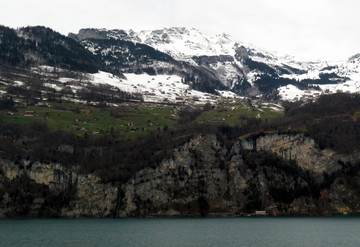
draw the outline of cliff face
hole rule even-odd
[[[21,161],[16,163],[8,160],[0,160],[0,176],[1,180],[0,187],[0,199],[1,203],[0,216],[4,217],[9,216],[40,216],[85,217],[108,217],[113,216],[113,211],[116,206],[118,189],[108,184],[102,184],[99,178],[92,174],[79,174],[77,167],[68,167],[54,163],[47,164],[36,162]]]
[[[124,195],[120,216],[155,215],[238,215],[250,213],[256,210],[265,210],[272,214],[327,214],[349,212],[358,212],[360,208],[357,202],[359,198],[359,191],[355,184],[342,184],[341,189],[337,184],[339,178],[335,176],[324,179],[322,173],[326,172],[333,175],[336,170],[340,178],[343,174],[341,165],[349,161],[356,162],[354,156],[342,156],[331,151],[318,149],[313,140],[300,134],[291,136],[274,134],[253,139],[236,142],[229,151],[218,142],[214,136],[198,137],[176,150],[173,158],[163,161],[157,168],[148,168],[136,174],[133,179],[123,186]],[[286,162],[260,150],[269,151],[294,162]],[[349,181],[348,177],[342,180]],[[247,152],[243,149],[252,150]]]
[[[164,160],[160,165],[154,168],[147,168],[139,172],[127,183],[122,186],[124,193],[120,213],[121,216],[152,215],[195,215],[206,214],[209,209],[209,202],[213,202],[214,210],[227,211],[231,208],[233,203],[226,200],[225,195],[228,191],[228,175],[225,167],[227,150],[219,144],[213,136],[208,136],[204,137],[196,137],[189,142],[175,150],[174,157],[168,160]]]
[[[324,172],[331,173],[341,168],[339,161],[345,163],[349,162],[353,163],[360,159],[360,154],[358,153],[346,156],[338,154],[328,149],[320,150],[315,143],[314,140],[306,136],[302,133],[298,134],[273,134],[250,138],[250,139],[241,140],[241,147],[247,150],[262,151],[266,151],[274,153],[284,159],[296,161],[297,165],[304,169],[320,174]]]
[[[59,164],[22,161],[17,163],[0,159],[0,217],[23,216],[36,217],[40,216],[81,217],[173,216],[231,216],[252,213],[256,210],[265,210],[271,214],[317,214],[356,213],[360,212],[360,172],[357,165],[357,155],[348,156],[340,155],[328,150],[320,150],[311,139],[300,134],[294,135],[283,135],[273,134],[236,142],[230,147],[225,146],[213,135],[195,137],[183,145],[176,148],[172,157],[152,166],[139,171],[129,180],[121,185],[103,184],[97,174],[80,174],[77,167],[69,167]]]

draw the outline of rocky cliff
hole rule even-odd
[[[288,134],[279,134],[271,134],[255,136],[247,139],[242,139],[240,143],[242,148],[247,150],[262,151],[266,151],[274,153],[280,157],[287,160],[294,160],[298,166],[306,170],[313,171],[311,172],[322,174],[323,172],[332,173],[341,168],[340,163],[354,163],[360,159],[360,155],[358,152],[351,155],[347,155],[345,156],[337,153],[329,149],[325,149],[321,150],[310,137],[307,137],[304,133]]]
[[[35,216],[88,217],[112,217],[116,206],[118,193],[118,189],[108,184],[102,184],[99,178],[93,174],[78,174],[78,167],[68,167],[64,165],[53,163],[46,164],[38,162],[34,162],[24,161],[16,162],[5,160],[0,160],[0,198],[1,204],[0,213],[0,217],[17,216],[21,217],[26,216],[37,217]]]
[[[358,155],[346,156],[337,154],[329,150],[320,150],[312,140],[302,134],[288,135],[280,134],[258,136],[236,142],[226,146],[213,135],[197,136],[175,149],[172,157],[139,171],[127,182],[119,184],[104,184],[96,174],[81,174],[76,166],[69,167],[65,165],[53,163],[47,164],[22,160],[18,162],[4,160],[0,160],[0,217],[117,217],[160,216],[224,216],[245,215],[253,213],[257,210],[265,210],[268,214],[281,215],[285,214],[306,215],[352,213],[360,213],[360,170],[357,165]]]

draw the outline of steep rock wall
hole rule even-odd
[[[130,180],[119,185],[104,184],[96,174],[81,174],[78,167],[52,163],[46,164],[41,162],[0,160],[0,217],[132,217],[163,216],[231,216],[252,214],[257,210],[266,210],[269,214],[280,215],[316,215],[350,213],[360,213],[360,169],[355,165],[357,155],[348,156],[340,155],[328,150],[320,150],[311,139],[303,135],[282,135],[274,134],[253,139],[237,141],[231,147],[227,147],[213,135],[197,136],[175,149],[172,157],[150,166],[135,173]]]
[[[338,154],[331,150],[327,149],[321,150],[312,139],[306,136],[302,132],[297,134],[272,134],[257,136],[248,139],[240,140],[241,147],[247,150],[261,151],[262,150],[274,153],[286,160],[294,160],[302,168],[318,173],[326,172],[331,173],[339,169],[340,167],[339,160],[343,163],[351,162],[353,163],[360,160],[360,154],[356,153],[352,155],[344,155]]]
[[[28,197],[27,204],[25,210],[27,215],[34,216],[90,217],[108,217],[113,216],[115,206],[117,201],[118,189],[108,184],[102,184],[100,179],[92,174],[78,174],[78,167],[69,167],[55,163],[44,164],[46,163],[24,161],[14,162],[7,160],[0,160],[0,175],[2,182],[3,200],[2,204],[8,205],[0,211],[0,216],[13,215],[19,207],[18,203],[21,203],[22,198],[17,203],[17,195],[12,193],[13,188],[20,197]],[[37,192],[33,191],[28,191],[32,186],[36,186]],[[56,201],[59,205],[54,205]]]
[[[240,215],[251,213],[257,210],[265,210],[271,214],[279,215],[284,214],[330,214],[358,212],[360,208],[358,201],[360,199],[358,187],[354,184],[346,186],[340,191],[336,184],[337,180],[329,180],[319,179],[320,173],[325,172],[331,174],[335,171],[342,175],[339,171],[343,169],[336,159],[356,161],[352,157],[342,156],[328,150],[319,150],[312,140],[302,135],[289,136],[283,135],[272,135],[260,138],[257,147],[253,149],[253,141],[242,141],[234,143],[231,150],[227,150],[214,136],[197,137],[176,150],[173,158],[163,161],[159,166],[152,168],[147,168],[135,174],[131,180],[122,186],[124,196],[121,202],[120,216],[166,216],[211,215],[215,216]],[[261,153],[261,149],[278,154],[285,154],[284,158],[290,160],[286,153],[296,155],[299,167],[292,162],[285,163],[273,158]],[[257,158],[263,154],[265,158]],[[315,173],[309,173],[305,172],[308,170]],[[343,180],[348,181],[349,177]]]
[[[207,214],[209,210],[209,202],[215,210],[222,211],[232,206],[233,202],[223,197],[228,190],[228,175],[225,168],[226,149],[220,145],[214,136],[199,136],[175,150],[173,159],[164,160],[159,166],[152,168],[147,168],[139,172],[127,183],[123,185],[124,196],[120,216],[151,215],[181,215],[185,216]]]

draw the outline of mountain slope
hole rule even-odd
[[[360,92],[360,57],[356,55],[343,62],[300,62],[289,56],[280,56],[237,40],[226,34],[216,35],[207,35],[196,29],[180,28],[167,28],[159,30],[145,31],[92,29],[81,29],[78,34],[70,34],[66,37],[48,28],[42,27],[28,27],[15,30],[0,26],[0,61],[3,65],[27,68],[34,66],[45,65],[63,69],[91,73],[95,73],[100,70],[111,73],[125,79],[123,73],[138,74],[179,76],[182,83],[189,85],[189,89],[193,89],[213,94],[219,94],[219,90],[230,90],[238,95],[263,97],[268,99],[301,100],[305,101],[312,100],[322,94],[340,91],[349,92]]]
[[[207,35],[195,29],[173,27],[161,29],[136,32],[132,30],[81,29],[77,34],[70,34],[69,36],[83,42],[89,39],[111,39],[132,42],[136,44],[144,44],[170,56],[183,66],[179,68],[176,73],[183,71],[185,65],[195,67],[206,74],[207,78],[198,77],[202,81],[215,81],[220,82],[226,88],[241,95],[250,96],[261,96],[273,99],[281,98],[287,100],[311,100],[318,95],[329,92],[343,91],[356,92],[360,91],[359,68],[360,62],[357,56],[352,57],[349,61],[341,62],[333,62],[319,61],[311,62],[299,61],[295,58],[290,56],[280,56],[276,53],[267,51],[237,40],[226,34],[214,35]],[[146,64],[150,67],[155,67],[159,64],[155,62]],[[310,90],[316,89],[314,93],[306,93]],[[166,69],[157,71],[162,74]],[[195,72],[190,70],[184,74]]]
[[[73,40],[50,29],[41,26],[21,28],[17,30],[11,29],[0,25],[0,52],[1,56],[0,60],[3,64],[15,66],[48,65],[65,69],[94,73],[100,69],[104,69],[104,64],[78,43]]]
[[[89,29],[87,30],[81,30],[78,35],[71,34],[69,36],[79,41],[82,45],[105,63],[109,72],[118,71],[122,73],[132,73],[141,74],[145,73],[151,75],[176,75],[183,78],[184,83],[189,84],[194,89],[205,92],[216,94],[216,90],[224,90],[227,88],[221,82],[217,76],[212,70],[199,66],[195,66],[185,62],[176,60],[170,55],[155,49],[148,45],[140,43],[136,43],[137,38],[132,42],[122,31],[118,30],[108,32],[103,30]]]
[[[245,44],[234,39],[230,35],[224,34],[212,36],[201,33],[198,29],[176,28],[166,28],[159,30],[135,32],[131,30],[81,29],[78,34],[70,34],[69,36],[81,42],[85,47],[91,51],[91,46],[88,45],[89,40],[115,40],[124,42],[128,41],[147,45],[170,56],[179,63],[195,67],[204,71],[212,78],[221,82],[223,86],[235,92],[246,95],[250,93],[256,94],[263,93],[256,90],[260,87],[258,87],[255,82],[264,75],[269,75],[274,78],[278,78],[282,75],[289,74],[304,74],[308,69],[314,67],[309,63],[296,62],[292,57],[281,57],[266,51],[257,48],[249,44]],[[105,45],[102,50],[109,49]],[[154,67],[158,64],[154,63]],[[184,70],[184,66],[180,70]]]

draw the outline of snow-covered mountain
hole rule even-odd
[[[229,35],[225,34],[213,36],[209,36],[202,33],[198,30],[193,28],[189,29],[181,27],[183,28],[166,28],[159,30],[150,30],[135,32],[132,30],[117,30],[95,29],[81,29],[78,34],[69,34],[69,36],[81,41],[88,39],[113,39],[131,41],[145,44],[170,55],[177,60],[192,62],[191,57],[196,56],[235,55],[233,48],[236,42]]]
[[[251,44],[237,40],[228,34],[210,35],[204,34],[199,30],[194,28],[175,27],[171,28],[166,28],[158,30],[149,30],[136,32],[132,30],[117,30],[95,29],[81,29],[78,34],[71,34],[69,36],[81,41],[88,39],[111,39],[131,41],[136,43],[140,43],[148,45],[171,56],[177,60],[184,61],[195,64],[194,57],[209,56],[217,56],[226,55],[241,58],[250,58],[256,61],[279,67],[285,65],[301,70],[307,69],[312,66],[312,63],[299,62],[290,56],[279,56],[275,54],[259,48]],[[235,62],[241,62],[237,58]]]
[[[148,31],[141,31],[137,34],[132,31],[128,31],[134,39],[133,39],[153,47],[156,49],[168,54],[178,60],[186,61],[197,64],[193,57],[210,56],[224,56],[222,55],[232,56],[237,64],[242,67],[244,59],[251,59],[254,61],[267,64],[275,68],[277,67],[282,68],[291,72],[291,68],[298,70],[306,70],[310,67],[312,67],[311,63],[299,62],[290,56],[279,56],[276,54],[257,47],[249,43],[237,40],[230,35],[225,33],[216,35],[208,35],[203,33],[197,29],[193,28],[189,29],[183,27],[179,28],[173,27],[175,28],[165,28],[160,30]]]
[[[81,29],[78,34],[70,34],[69,36],[79,41],[87,49],[103,59],[106,64],[115,66],[119,71],[124,72],[162,74],[175,74],[185,78],[185,83],[192,85],[200,91],[210,91],[227,89],[241,95],[251,96],[258,95],[274,98],[279,94],[281,98],[292,100],[299,99],[310,89],[318,90],[310,96],[313,97],[324,92],[345,91],[343,83],[350,83],[351,92],[358,91],[356,83],[360,81],[359,70],[360,58],[359,54],[343,62],[311,61],[301,61],[289,55],[285,56],[259,48],[251,44],[238,40],[227,34],[209,35],[203,33],[197,29],[192,28],[175,27],[156,30],[139,31],[127,30]],[[132,65],[127,70],[123,63],[120,69],[111,60],[121,60],[130,61],[134,53],[141,53],[140,59],[136,57],[137,67]],[[137,46],[136,52],[126,48],[127,54],[118,52],[121,48],[120,42],[128,42]],[[150,47],[159,54],[144,52]],[[295,93],[290,90],[294,87],[303,93]],[[168,55],[166,62],[163,58]],[[144,64],[143,58],[147,59]],[[107,42],[112,45],[103,44]],[[295,95],[291,99],[290,95]]]
[[[342,63],[339,64],[337,72],[336,69],[334,72],[342,76],[350,78],[351,81],[360,81],[360,53],[349,58],[346,62]]]
[[[299,74],[294,74],[284,75],[284,77],[302,82],[308,84],[307,88],[296,87],[293,85],[288,85],[278,88],[278,91],[281,98],[285,100],[294,101],[302,99],[307,99],[311,100],[322,94],[329,94],[339,92],[356,93],[360,93],[360,54],[350,57],[347,61],[325,62],[318,62],[314,67],[309,69],[306,73],[298,75]]]
[[[218,96],[227,91],[226,95],[253,96],[271,99],[302,100],[312,99],[322,94],[340,91],[351,92],[360,92],[360,55],[358,54],[345,61],[335,62],[320,61],[310,62],[299,61],[295,57],[279,55],[274,52],[270,52],[236,39],[227,34],[207,35],[196,29],[190,28],[168,28],[146,31],[93,29],[81,29],[78,34],[70,34],[66,37],[50,29],[43,27],[30,27],[17,30],[0,27],[0,64],[11,67],[6,69],[12,71],[11,66],[19,66],[26,70],[31,66],[50,66],[57,72],[59,68],[78,73],[108,73],[117,77],[117,89],[151,95],[156,91],[162,95],[161,100],[187,98],[191,99],[192,95],[186,96],[186,92],[193,90]],[[94,81],[89,80],[88,85],[99,84]],[[164,82],[164,78],[170,78],[171,83]],[[176,90],[177,85],[185,90]],[[69,81],[74,82],[75,76]],[[85,78],[92,77],[86,74]],[[109,94],[112,89],[108,87]]]
[[[83,40],[81,44],[46,27],[29,27],[16,30],[0,26],[0,98],[14,98],[18,104],[34,104],[45,99],[63,99],[84,102],[115,104],[132,101],[139,102],[191,105],[198,105],[220,101],[226,98],[239,98],[236,94],[226,91],[226,87],[219,81],[214,73],[199,66],[194,66],[184,62],[176,60],[169,55],[142,43],[137,43],[124,39],[102,38],[106,36],[97,36]],[[24,103],[24,95],[26,95],[26,103]]]
[[[270,52],[260,49],[250,44],[246,44],[233,38],[229,34],[211,35],[207,35],[194,28],[164,28],[166,29],[135,32],[130,30],[81,29],[77,35],[71,33],[70,37],[74,38],[79,41],[89,50],[96,54],[108,54],[109,51],[115,51],[114,46],[110,47],[99,44],[106,40],[112,40],[114,43],[124,41],[147,45],[161,52],[170,56],[175,60],[195,67],[204,69],[223,84],[227,88],[238,93],[247,94],[252,88],[253,83],[260,77],[265,74],[270,74],[273,76],[279,76],[285,74],[301,74],[314,67],[314,63],[298,62],[293,58],[289,56],[279,56]],[[117,56],[113,52],[113,57]],[[109,60],[104,62],[109,64]]]
[[[135,37],[138,42],[141,42],[170,55],[178,60],[185,61],[196,65],[205,67],[215,72],[224,85],[233,91],[239,84],[239,77],[258,89],[262,87],[261,80],[264,76],[269,81],[276,80],[280,86],[289,82],[285,79],[292,79],[297,81],[288,81],[304,94],[310,91],[311,98],[324,93],[334,93],[339,91],[346,92],[360,92],[360,53],[344,61],[301,61],[291,56],[281,56],[276,53],[267,51],[259,48],[251,44],[237,40],[227,34],[223,34],[212,36],[204,34],[197,29],[175,28],[166,28],[161,30],[135,32],[129,31],[131,37]],[[317,88],[320,90],[308,90],[312,88]],[[268,79],[269,74],[272,80]]]
[[[197,29],[191,28],[192,29],[182,28],[166,28],[161,30],[147,31],[140,31],[137,36],[142,42],[170,55],[179,60],[193,62],[192,57],[197,56],[210,56],[227,55],[234,56],[235,54],[234,48],[236,41],[230,36],[226,34],[211,36],[204,34]]]

